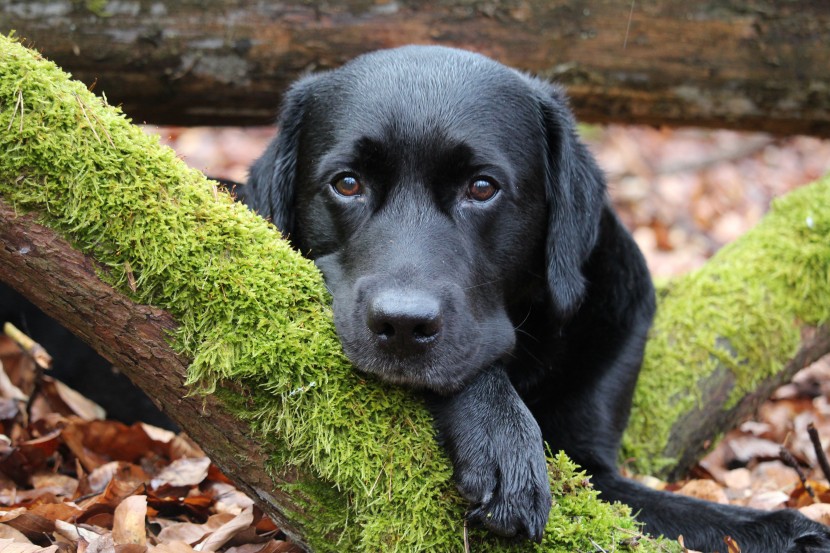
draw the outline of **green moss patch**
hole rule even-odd
[[[0,196],[18,209],[41,213],[43,223],[56,229],[107,268],[101,276],[140,302],[159,306],[173,314],[181,325],[173,338],[176,347],[193,359],[188,378],[196,393],[218,393],[273,451],[272,473],[297,465],[309,479],[293,486],[308,499],[310,510],[299,520],[311,544],[319,551],[463,551],[463,502],[454,491],[449,463],[434,441],[430,417],[414,394],[360,377],[345,360],[334,332],[328,297],[316,267],[293,251],[273,227],[220,192],[200,173],[187,167],[173,153],[52,64],[9,38],[0,37]],[[600,502],[582,474],[563,456],[555,456],[550,463],[556,500],[543,546],[511,546],[476,533],[476,551],[513,550],[573,551],[617,550],[657,551],[673,546],[645,539],[632,546],[638,529],[625,508]],[[248,390],[243,402],[221,385],[228,379]]]
[[[666,447],[675,422],[698,409],[709,394],[724,394],[723,410],[727,411],[764,381],[779,372],[799,348],[801,325],[816,326],[830,322],[830,177],[775,200],[771,210],[755,228],[734,243],[724,248],[701,269],[674,280],[662,291],[657,316],[646,348],[646,357],[634,401],[634,408],[624,442],[622,458],[634,459],[637,472],[659,475],[677,461]],[[713,378],[706,377],[715,371],[726,371]],[[708,383],[702,388],[695,388],[699,383]]]

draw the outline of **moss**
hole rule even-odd
[[[661,292],[657,316],[646,348],[646,357],[634,401],[634,408],[624,441],[623,458],[634,459],[637,472],[657,474],[676,463],[667,447],[674,423],[701,406],[706,394],[716,393],[725,394],[722,410],[727,411],[764,381],[779,372],[799,348],[801,325],[816,326],[830,321],[830,177],[775,200],[770,212],[754,229],[722,250],[701,269],[673,281]],[[721,389],[695,389],[690,383],[719,382]],[[716,378],[706,379],[713,371],[727,371]]]
[[[175,346],[190,357],[189,382],[198,393],[219,393],[229,407],[250,424],[272,453],[271,474],[293,467],[306,476],[292,491],[309,501],[297,515],[309,542],[319,551],[460,551],[462,547],[464,505],[452,487],[449,462],[434,442],[430,416],[413,394],[363,378],[350,367],[337,342],[325,287],[313,264],[299,256],[281,239],[273,227],[221,193],[201,174],[185,166],[172,152],[46,60],[11,40],[0,36],[0,176],[0,195],[19,209],[40,212],[43,223],[61,232],[79,249],[96,258],[104,267],[101,276],[140,302],[158,306],[171,312],[181,325],[174,335]],[[625,508],[603,504],[573,465],[562,455],[550,458],[556,502],[541,551],[595,551],[593,544],[620,551],[637,529]],[[535,545],[509,545],[479,535],[477,551],[535,549]],[[669,546],[643,539],[637,551],[657,551]],[[243,398],[221,385],[230,379]]]

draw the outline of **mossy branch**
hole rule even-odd
[[[74,248],[87,255],[69,263],[105,282],[96,297],[71,292],[52,304],[51,314],[78,312],[89,322],[85,336],[112,359],[130,359],[145,377],[136,379],[150,395],[159,395],[165,377],[187,373],[188,394],[174,376],[161,404],[181,399],[187,405],[173,415],[211,453],[219,453],[223,468],[272,511],[308,547],[322,551],[460,551],[463,547],[463,503],[453,489],[449,462],[434,442],[430,417],[415,395],[359,376],[342,355],[332,324],[328,298],[317,270],[284,242],[274,228],[220,192],[201,174],[185,166],[175,155],[46,60],[12,40],[0,36],[0,197],[7,207],[2,213],[4,232],[23,229],[22,238],[4,242],[4,277],[19,287],[44,288],[64,261],[47,253],[49,239],[32,240],[32,216],[19,218],[12,213],[33,212],[39,222],[68,239]],[[549,464],[555,501],[543,545],[507,544],[474,532],[475,551],[514,550],[562,551],[632,549],[642,552],[676,550],[676,545],[643,538],[626,508],[601,502],[585,478],[564,455],[554,455]],[[133,332],[147,345],[119,355],[117,334]],[[106,308],[119,303],[128,313],[115,325]],[[271,482],[258,479],[264,470],[276,477]],[[34,265],[40,272],[24,272]]]
[[[768,213],[756,227],[720,252],[699,270],[672,281],[660,294],[658,313],[647,344],[645,361],[635,396],[634,407],[621,454],[637,472],[675,478],[682,475],[722,433],[753,411],[775,388],[790,379],[797,371],[830,351],[830,176],[776,200]]]

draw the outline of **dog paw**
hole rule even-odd
[[[467,517],[472,524],[482,527],[496,534],[506,537],[528,538],[537,542],[541,541],[550,511],[552,501],[545,457],[541,437],[535,443],[513,444],[508,448],[506,443],[499,447],[488,447],[475,459],[456,466],[456,480],[460,494],[472,504]]]

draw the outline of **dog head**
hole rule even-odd
[[[338,69],[299,80],[287,93],[279,120],[280,134],[250,170],[251,206],[270,220],[305,254],[316,261],[333,296],[334,321],[346,353],[358,368],[392,382],[444,392],[456,390],[483,368],[510,354],[516,341],[515,333],[533,298],[544,293],[551,312],[564,321],[578,309],[587,288],[581,268],[596,243],[605,185],[589,154],[575,136],[574,123],[563,95],[549,84],[527,76],[477,54],[439,47],[407,47],[364,55]]]

